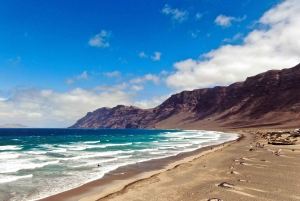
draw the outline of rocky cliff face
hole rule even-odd
[[[280,70],[271,70],[246,79],[244,82],[238,82],[226,87],[219,87],[199,89],[191,91],[185,91],[173,95],[160,105],[155,108],[145,110],[135,107],[129,107],[120,105],[113,108],[101,108],[89,113],[84,117],[76,122],[71,128],[176,128],[203,129],[215,127],[216,128],[226,128],[239,127],[243,128],[250,127],[262,127],[266,126],[281,127],[300,126],[300,64],[292,68]]]

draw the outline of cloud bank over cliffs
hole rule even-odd
[[[243,43],[239,45],[232,45],[228,44],[204,54],[200,56],[198,60],[189,59],[174,63],[175,72],[166,79],[167,86],[180,90],[207,87],[217,85],[227,85],[230,83],[243,80],[247,77],[257,74],[261,72],[273,69],[280,69],[294,66],[300,62],[300,44],[298,27],[300,23],[300,5],[298,0],[287,0],[266,12],[258,21],[253,24],[256,28],[252,31],[243,39]]]

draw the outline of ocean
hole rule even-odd
[[[158,130],[136,129],[0,129],[0,201],[15,200],[34,200],[43,198],[77,187],[94,180],[102,178],[105,174],[118,168],[118,167],[174,156],[184,152],[190,152],[203,147],[219,144],[239,138],[237,134],[209,131],[187,130]]]

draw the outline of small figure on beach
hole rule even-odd
[[[98,163],[98,167],[101,167],[100,163],[99,165]]]

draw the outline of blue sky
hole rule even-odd
[[[12,0],[0,2],[0,125],[8,122],[21,123],[36,127],[68,127],[88,112],[104,106],[111,107],[120,104],[133,105],[144,108],[151,108],[159,104],[171,94],[184,90],[230,84],[236,81],[242,81],[247,77],[271,69],[280,69],[290,67],[299,63],[299,37],[292,33],[299,18],[300,9],[296,0],[263,0],[259,1],[249,0],[201,0],[139,1],[135,0],[75,1],[45,0],[31,1]]]

